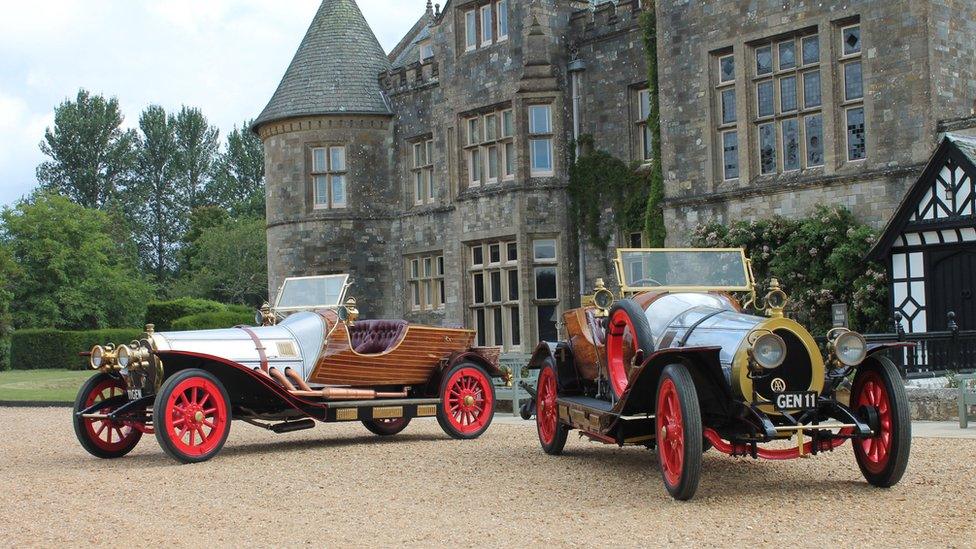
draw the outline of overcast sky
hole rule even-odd
[[[234,126],[257,116],[269,100],[312,19],[321,0],[0,0],[0,206],[11,204],[36,186],[35,167],[46,158],[37,149],[45,128],[53,124],[53,108],[67,98],[73,98],[80,87],[119,99],[128,126],[135,127],[140,112],[149,104],[160,104],[171,112],[184,104],[199,107],[224,134]],[[423,12],[427,0],[357,0],[383,47],[389,52]]]

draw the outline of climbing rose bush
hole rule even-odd
[[[790,298],[787,314],[808,326],[815,336],[824,334],[832,327],[831,306],[835,303],[848,303],[851,328],[865,333],[888,332],[894,328],[890,318],[887,277],[883,265],[865,261],[865,257],[877,239],[877,233],[869,227],[859,223],[847,209],[838,207],[819,207],[811,217],[795,219],[778,216],[761,220],[735,222],[729,226],[713,223],[700,224],[693,233],[692,244],[697,247],[743,247],[752,261],[757,283],[764,288],[770,278],[777,278]],[[760,300],[766,290],[760,289]]]

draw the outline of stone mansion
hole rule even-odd
[[[646,54],[638,18],[644,9],[656,9],[666,225],[669,245],[685,244],[697,223],[807,213],[819,204],[842,204],[873,226],[885,226],[945,132],[972,129],[976,88],[976,2],[957,0],[657,0],[656,4],[634,0],[448,0],[442,8],[418,0],[418,21],[391,53],[384,52],[354,0],[324,0],[275,94],[252,127],[265,143],[270,287],[274,293],[285,276],[351,272],[363,314],[443,325],[465,325],[478,330],[478,343],[527,352],[541,339],[555,340],[561,311],[576,306],[598,276],[608,277],[606,253],[579,242],[568,214],[568,173],[577,136],[591,134],[596,147],[626,161],[650,161]],[[640,246],[642,234],[617,234],[615,246]]]

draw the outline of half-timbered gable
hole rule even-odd
[[[934,154],[917,182],[912,186],[869,257],[887,264],[891,288],[891,308],[901,315],[903,328],[910,332],[922,332],[946,329],[948,313],[953,311],[957,325],[967,328],[976,326],[976,301],[973,294],[976,289],[976,138],[947,134]]]

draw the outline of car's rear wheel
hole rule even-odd
[[[450,369],[443,378],[440,389],[441,404],[438,408],[437,417],[439,424],[448,435],[457,439],[473,439],[479,437],[489,426],[493,417],[495,406],[494,389],[489,376],[483,368],[471,362],[461,362]]]
[[[410,418],[403,417],[401,418],[396,418],[372,420],[363,420],[362,422],[366,429],[379,436],[392,436],[398,434],[406,428],[410,422]]]
[[[153,418],[157,440],[167,454],[181,463],[194,463],[209,460],[221,450],[229,433],[231,422],[231,408],[228,394],[219,380],[207,371],[196,369],[189,369],[178,372],[163,383],[154,405]]]
[[[680,500],[688,500],[696,493],[701,473],[703,433],[700,408],[694,383],[686,367],[677,363],[665,367],[658,384],[656,406],[657,449],[663,480],[666,488],[673,498]]]
[[[536,404],[536,419],[538,436],[542,447],[546,454],[557,455],[561,454],[566,443],[569,428],[558,421],[557,398],[558,394],[557,387],[557,376],[555,367],[550,361],[540,371],[537,387]]]
[[[94,456],[105,459],[119,458],[129,453],[138,443],[142,436],[142,432],[121,422],[114,422],[107,419],[81,418],[77,413],[98,403],[125,394],[126,387],[122,380],[105,373],[99,373],[87,380],[79,391],[74,404],[73,424],[75,433],[83,448]],[[93,413],[104,415],[114,411],[110,408],[98,409]]]
[[[853,441],[855,457],[863,475],[870,484],[881,487],[889,487],[899,482],[907,468],[911,443],[911,426],[907,396],[898,370],[888,359],[880,357],[871,359],[860,366],[853,381],[850,400],[852,408],[863,417],[874,418],[875,436]]]
[[[607,365],[609,381],[613,391],[617,398],[621,397],[628,387],[631,362],[638,351],[647,354],[653,349],[653,342],[650,327],[643,309],[634,301],[626,299],[616,303],[610,310],[606,340]]]

